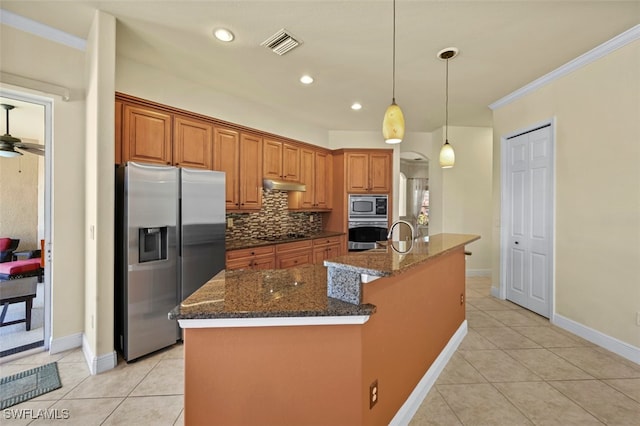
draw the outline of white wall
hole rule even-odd
[[[467,275],[490,275],[492,263],[492,216],[493,212],[491,200],[492,196],[492,128],[449,126],[448,132],[449,140],[455,151],[455,164],[453,168],[447,169],[440,169],[442,174],[442,232],[451,233],[476,234],[482,238],[466,247],[474,254],[466,259]],[[440,168],[437,158],[434,167]],[[441,145],[437,146],[438,154]]]
[[[556,121],[556,128],[555,297],[555,313],[587,328],[635,347],[636,353],[640,350],[640,328],[635,324],[640,305],[640,41],[637,40],[494,111],[493,172],[494,204],[494,221],[500,223],[500,175],[501,137],[553,117]],[[495,228],[494,245],[493,286],[498,287],[500,278],[500,260],[499,229]]]
[[[53,102],[53,162],[51,195],[52,199],[52,254],[54,263],[50,265],[52,288],[52,340],[83,332],[84,298],[84,119],[85,104],[83,98],[74,98],[66,103],[58,97],[52,96]],[[0,24],[0,37],[2,41],[0,52],[0,69],[5,72],[72,88],[80,92],[83,86],[84,52],[73,49]],[[3,87],[28,93],[42,93],[4,84]]]
[[[114,159],[115,141],[113,96],[115,88],[115,54],[116,22],[113,16],[97,11],[87,41],[86,87],[87,91],[86,127],[85,184],[85,273],[85,356],[89,357],[90,367],[93,374],[115,367],[116,359],[114,348],[114,196]]]
[[[116,91],[146,99],[252,128],[320,146],[326,147],[328,143],[328,134],[325,129],[305,124],[278,113],[271,108],[222,93],[167,73],[161,70],[152,68],[119,55],[116,60]]]

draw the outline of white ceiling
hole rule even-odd
[[[297,119],[331,130],[379,130],[384,112],[392,98],[392,0],[190,1],[29,1],[1,0],[2,8],[83,38],[87,37],[94,10],[98,8],[117,17],[117,54],[167,71],[216,90],[268,106],[283,115],[283,120]],[[436,58],[436,53],[445,47],[456,46],[461,54],[449,63],[450,85],[449,124],[466,126],[491,126],[491,114],[488,105],[630,28],[640,23],[640,1],[439,1],[397,0],[396,100],[404,112],[408,131],[432,131],[444,124],[445,63]],[[259,44],[284,26],[303,41],[303,46],[279,57]],[[212,38],[211,30],[223,25],[235,33],[236,41],[224,45]],[[303,73],[308,73],[316,79],[312,86],[303,86],[298,80]],[[363,109],[357,112],[349,109],[354,100],[362,103]]]

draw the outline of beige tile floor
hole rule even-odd
[[[413,418],[411,425],[515,425],[526,424],[555,425],[587,425],[591,424],[640,425],[640,366],[607,351],[550,324],[547,320],[516,305],[489,297],[490,281],[486,278],[468,278],[467,283],[467,315],[469,332]],[[68,410],[70,418],[66,420],[24,420],[8,419],[6,413],[0,413],[0,424],[122,425],[182,425],[184,357],[181,344],[130,364],[120,362],[114,370],[95,376],[89,374],[82,353],[79,349],[55,355],[40,353],[0,365],[0,378],[5,376],[57,360],[63,388],[10,408],[31,410],[34,415],[41,409]]]
[[[550,324],[548,320],[507,301],[498,300],[490,296],[490,281],[486,278],[467,278],[467,317],[469,330],[467,335],[425,399],[410,424],[414,426],[431,425],[583,425],[598,424],[640,426],[640,366]]]

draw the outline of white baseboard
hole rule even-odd
[[[453,355],[467,333],[467,321],[465,320],[460,326],[451,338],[443,350],[436,359],[399,410],[389,424],[395,426],[407,425],[413,417],[444,368]]]
[[[492,273],[492,269],[466,269],[466,276],[469,277],[491,277]]]
[[[553,314],[550,321],[557,326],[581,337],[616,354],[640,365],[640,348],[634,346],[591,328],[558,314]]]
[[[492,286],[490,290],[491,297],[492,296],[496,298],[501,299],[500,294],[500,288],[494,287]]]
[[[77,333],[69,335],[54,339],[52,336],[49,343],[49,354],[55,354],[59,353],[76,348],[81,347],[83,343],[83,333]]]
[[[95,356],[87,340],[86,335],[83,334],[82,341],[82,348],[84,356],[91,374],[96,375],[115,368],[117,364],[117,356],[115,351],[110,352],[99,356]]]

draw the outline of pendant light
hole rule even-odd
[[[445,101],[445,144],[442,146],[439,157],[439,163],[442,168],[453,168],[455,161],[455,154],[453,148],[449,143],[448,138],[448,85],[449,81],[448,68],[449,60],[454,58],[458,55],[459,51],[455,46],[441,50],[437,55],[438,58],[446,62],[446,78]]]
[[[393,71],[392,94],[392,103],[387,109],[384,116],[382,129],[385,142],[389,144],[396,144],[402,142],[405,130],[404,116],[400,108],[395,101],[395,59],[396,37],[396,23],[395,0],[393,0]]]

